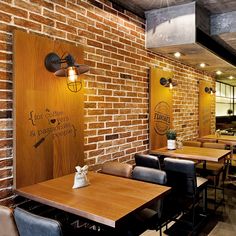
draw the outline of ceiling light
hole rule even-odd
[[[200,67],[203,68],[205,68],[206,64],[204,63],[200,63]]]
[[[233,78],[234,80],[234,76],[229,76],[228,78],[232,80]]]
[[[176,58],[180,58],[181,57],[181,53],[179,52],[175,52],[174,55]]]
[[[223,72],[219,70],[217,71],[216,72],[217,75],[221,75],[222,73]]]

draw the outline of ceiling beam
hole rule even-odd
[[[236,16],[236,11],[232,11],[234,12],[229,12],[220,14],[212,15],[211,18],[211,35],[218,35],[228,33],[235,33],[236,31],[236,20],[235,22]]]

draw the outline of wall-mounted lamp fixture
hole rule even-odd
[[[162,77],[160,80],[160,84],[166,87],[169,87],[171,90],[175,85],[176,87],[177,83],[172,81],[172,79],[170,78],[166,78]]]
[[[216,92],[213,88],[209,87],[205,87],[205,92],[209,94],[212,94]]]
[[[48,71],[53,72],[56,76],[63,77],[67,77],[67,86],[70,91],[75,92],[79,92],[82,87],[82,81],[78,78],[80,74],[86,73],[89,69],[89,66],[85,65],[77,64],[72,56],[73,55],[67,54],[65,57],[64,54],[61,58],[55,53],[49,53],[45,58],[45,66]]]

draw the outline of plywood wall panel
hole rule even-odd
[[[21,31],[14,31],[14,114],[15,136],[14,150],[15,186],[20,187],[32,184],[74,172],[77,164],[83,165],[84,161],[84,120],[83,116],[84,110],[83,89],[77,93],[73,93],[67,88],[66,79],[61,77],[56,77],[54,74],[47,71],[44,65],[44,59],[48,53],[54,52],[61,56],[65,53],[71,53],[75,58],[78,63],[83,63],[83,48],[72,45],[67,43],[51,40],[47,38],[25,33]]]
[[[166,131],[172,127],[172,90],[160,84],[160,80],[162,77],[167,78],[172,78],[172,72],[166,71],[156,68],[151,68],[150,73],[150,115],[149,119],[150,123],[150,133],[149,138],[150,150],[166,146],[167,144]]]
[[[208,87],[208,88],[212,87],[210,82],[209,82],[201,80],[199,82],[199,135],[200,137],[211,133],[211,108],[212,102],[215,102],[215,100],[213,100],[213,96],[210,94],[205,92],[205,88]]]

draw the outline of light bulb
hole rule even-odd
[[[174,55],[176,58],[180,58],[181,57],[181,53],[179,52],[175,52]]]
[[[78,77],[78,75],[76,69],[73,67],[69,67],[67,70],[67,72],[68,76],[67,76],[69,81],[72,82],[73,82],[77,81]]]
[[[169,83],[169,88],[172,89],[173,89],[173,84],[171,83]]]
[[[204,63],[200,63],[200,67],[203,68],[207,65]]]

